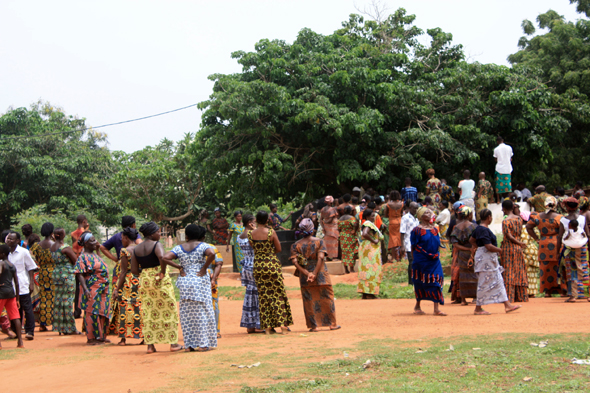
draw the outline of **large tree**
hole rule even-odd
[[[413,24],[415,17],[400,9],[383,21],[366,20],[355,14],[333,35],[324,36],[307,29],[302,29],[293,45],[279,40],[260,40],[255,47],[255,52],[236,52],[231,55],[243,66],[242,73],[230,75],[215,74],[209,78],[216,82],[209,100],[199,105],[204,111],[201,130],[190,150],[201,169],[205,186],[216,191],[220,197],[230,194],[238,200],[261,202],[280,197],[289,199],[304,193],[318,195],[327,192],[343,192],[364,183],[382,190],[399,187],[405,175],[421,179],[427,167],[435,167],[438,175],[454,181],[464,168],[494,172],[492,151],[497,134],[502,134],[515,148],[516,177],[548,176],[543,172],[552,158],[548,134],[564,136],[571,122],[562,115],[564,110],[585,111],[572,96],[559,95],[549,88],[530,70],[465,62],[461,45],[453,45],[451,35],[438,29],[426,30],[430,41],[426,46],[417,39],[424,32]]]
[[[535,35],[536,31],[535,25],[528,20],[523,21],[522,25],[525,35],[519,41],[520,51],[509,56],[508,60],[518,68],[538,73],[539,79],[557,93],[568,105],[561,106],[562,116],[571,123],[567,134],[557,132],[548,136],[554,159],[550,163],[552,169],[550,179],[555,184],[572,184],[577,180],[589,181],[590,177],[586,170],[590,165],[590,137],[588,133],[588,97],[590,97],[590,20],[582,18],[575,22],[567,21],[553,10],[537,16],[537,26],[544,34]],[[588,1],[571,1],[578,3],[578,11],[586,13]]]
[[[5,228],[10,226],[12,217],[21,211],[42,203],[48,212],[58,210],[68,215],[83,210],[92,212],[104,223],[109,225],[119,221],[117,217],[121,209],[113,200],[110,189],[104,180],[110,175],[114,168],[110,153],[106,147],[106,135],[86,129],[85,120],[66,115],[62,110],[47,103],[40,102],[28,108],[20,108],[12,109],[0,117],[0,225]]]
[[[120,170],[113,176],[112,185],[117,191],[119,200],[122,204],[134,209],[149,219],[160,222],[167,221],[189,222],[195,219],[194,213],[202,206],[203,201],[198,198],[203,196],[202,189],[202,182],[197,171],[190,170],[191,158],[186,151],[186,147],[193,139],[193,134],[187,134],[178,144],[166,139],[162,140],[159,144],[153,147],[149,146],[130,154],[119,151],[113,153]]]

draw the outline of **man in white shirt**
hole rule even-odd
[[[400,225],[400,232],[403,239],[404,248],[408,259],[408,284],[413,286],[413,282],[411,276],[411,268],[413,260],[410,237],[412,231],[415,227],[419,225],[419,220],[415,216],[416,213],[419,207],[419,204],[415,202],[411,202],[409,206],[409,211],[405,214],[402,217]]]
[[[443,199],[439,205],[440,213],[436,218],[436,222],[439,227],[439,231],[441,239],[445,237],[448,226],[451,220],[451,214],[448,208],[448,202]]]
[[[504,139],[498,135],[497,140],[498,145],[494,150],[494,156],[497,162],[495,172],[496,182],[497,202],[499,205],[501,198],[505,197],[506,194],[512,191],[511,182],[511,173],[513,170],[511,163],[513,155],[513,151],[511,146],[504,144]]]
[[[475,185],[475,181],[470,178],[470,171],[466,169],[463,173],[464,179],[459,182],[458,186],[459,188],[460,198],[459,200],[465,205],[471,208],[474,213],[476,209],[474,197],[475,195],[474,191]],[[473,215],[473,220],[475,220],[475,215]]]
[[[19,295],[21,324],[25,327],[26,337],[29,340],[33,340],[34,336],[35,321],[31,297],[31,293],[34,287],[34,271],[38,268],[28,250],[20,246],[20,234],[16,232],[12,232],[6,236],[6,244],[10,247],[10,252],[8,258],[11,263],[16,267],[19,284]]]

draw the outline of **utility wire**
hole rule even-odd
[[[6,140],[21,139],[49,136],[55,135],[72,133],[77,132],[81,132],[92,129],[96,129],[101,128],[133,122],[147,119],[179,111],[193,107],[199,104],[193,104],[191,105],[160,113],[139,118],[112,123],[98,126],[94,127],[89,127],[82,129],[76,129],[51,133],[37,134],[22,136],[0,137],[0,141]]]

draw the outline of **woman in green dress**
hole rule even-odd
[[[73,310],[76,283],[74,271],[74,267],[77,257],[72,247],[64,243],[65,235],[65,231],[62,227],[54,230],[54,236],[55,242],[51,245],[50,250],[55,266],[52,273],[52,279],[54,287],[54,302],[52,314],[53,323],[52,330],[61,334],[67,335],[72,334],[82,334],[76,330],[75,320]]]
[[[242,262],[244,258],[242,251],[237,242],[237,238],[243,233],[244,227],[242,221],[242,211],[234,211],[234,222],[230,224],[229,229],[229,233],[231,238],[229,243],[226,248],[226,252],[229,252],[229,247],[231,244],[233,251],[234,255],[234,259],[238,270],[241,274],[242,266]]]
[[[375,224],[376,213],[371,208],[366,208],[361,214],[365,221],[362,226],[362,238],[359,248],[359,259],[360,259],[358,276],[359,282],[357,289],[357,293],[362,293],[362,299],[376,299],[380,289],[380,283],[382,279],[381,250],[380,242],[385,238]]]

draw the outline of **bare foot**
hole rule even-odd
[[[414,309],[413,314],[419,315],[423,315],[426,313],[420,309]]]
[[[309,329],[309,332],[318,332],[318,329],[316,328],[311,328],[313,329]]]
[[[125,346],[126,345],[126,341],[125,339],[121,339],[119,343],[117,345],[121,346]]]
[[[576,301],[575,297],[571,296],[564,302],[571,303],[575,303]]]
[[[156,351],[156,349],[154,345],[148,345],[147,352],[147,354],[155,353]]]
[[[281,327],[281,334],[284,335],[288,334],[288,332],[291,331],[287,328],[289,327]]]
[[[479,311],[474,312],[474,315],[491,315],[491,313],[487,311],[483,310]]]
[[[184,347],[180,345],[176,344],[170,346],[170,352],[177,352],[183,349],[184,349]]]
[[[447,314],[439,310],[437,312],[436,310],[433,314],[436,316],[447,316]]]

